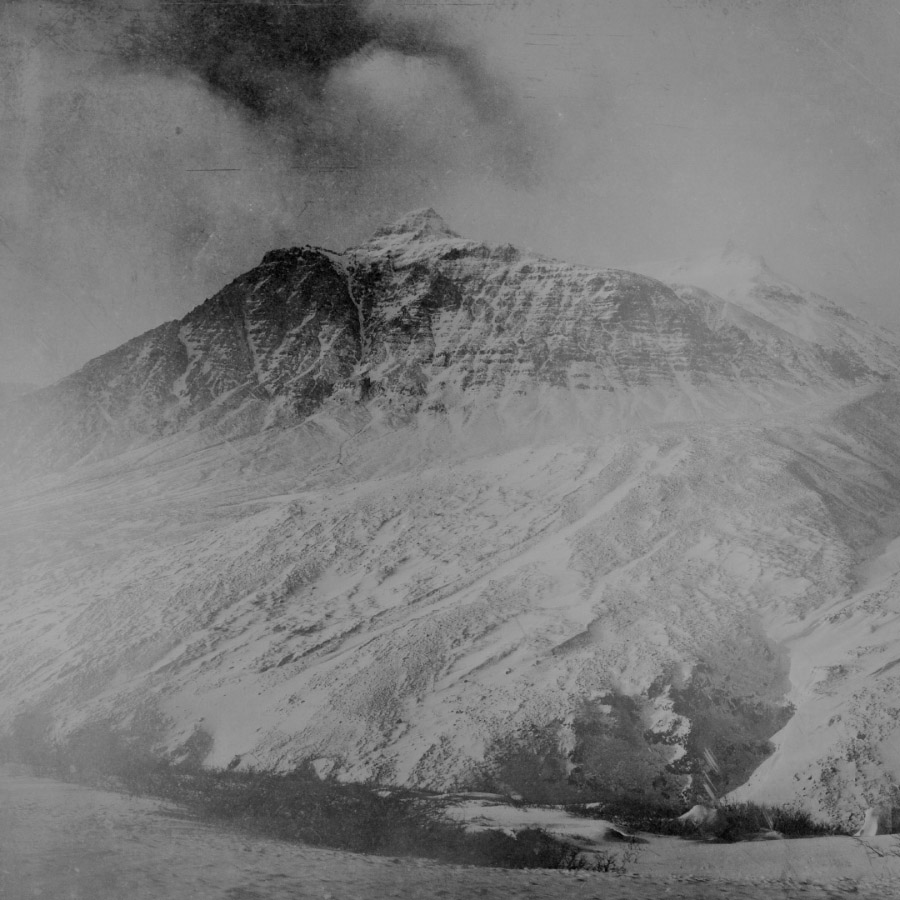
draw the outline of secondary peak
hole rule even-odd
[[[435,237],[460,237],[452,231],[438,213],[432,207],[426,207],[409,212],[390,225],[384,226],[376,231],[372,238],[377,238],[395,235],[406,237],[410,240],[420,240]]]

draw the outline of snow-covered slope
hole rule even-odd
[[[208,764],[288,767],[312,758],[320,770],[430,786],[487,785],[545,798],[609,792],[666,795],[697,789],[708,749],[721,763],[718,787],[792,796],[831,812],[874,799],[900,776],[891,647],[897,638],[890,598],[900,514],[900,398],[891,385],[900,353],[860,322],[851,348],[819,329],[814,336],[707,293],[616,270],[590,270],[458,238],[433,212],[420,210],[343,255],[311,248],[276,252],[187,317],[142,336],[15,407],[10,422],[0,536],[0,722],[35,722],[60,735],[99,719],[160,750],[205,746]],[[850,742],[865,766],[843,765]],[[815,722],[814,750],[802,743]],[[817,300],[808,316],[826,317]]]

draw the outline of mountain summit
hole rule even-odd
[[[619,269],[592,269],[455,236],[433,211],[424,209],[342,253],[308,246],[276,250],[186,316],[135,338],[59,382],[4,404],[0,493],[0,737],[7,746],[91,742],[106,733],[152,754],[222,766],[287,769],[308,763],[343,777],[442,789],[465,786],[517,792],[537,802],[639,798],[655,802],[704,796],[707,776],[718,792],[798,804],[831,816],[873,804],[900,778],[897,651],[900,634],[900,398],[891,381],[900,367],[900,347],[833,304],[733,258],[711,264],[720,282],[665,282]]]
[[[429,207],[409,212],[390,225],[379,228],[373,235],[374,239],[395,235],[401,235],[410,239],[417,240],[436,237],[460,237],[452,231],[441,217],[434,209]]]

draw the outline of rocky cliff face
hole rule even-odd
[[[59,466],[97,458],[189,428],[195,430],[223,424],[226,433],[246,433],[282,413],[296,417],[308,415],[341,383],[347,382],[361,355],[358,316],[348,294],[348,282],[342,270],[322,250],[300,249],[268,253],[259,267],[241,277],[178,322],[167,323],[86,364],[80,371],[41,391],[20,406],[21,423],[11,455]]]
[[[0,491],[0,725],[64,737],[98,721],[161,754],[205,747],[207,764],[286,768],[311,759],[320,770],[434,787],[468,784],[514,789],[536,799],[696,793],[710,753],[718,760],[717,788],[801,801],[831,814],[868,804],[899,779],[896,664],[895,549],[900,529],[900,398],[892,385],[900,351],[877,330],[790,286],[733,290],[731,298],[614,269],[592,270],[462,239],[430,211],[420,210],[341,255],[309,247],[275,252],[186,317],[135,339],[59,383],[8,406],[4,438],[9,478]]]

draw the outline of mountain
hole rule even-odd
[[[437,788],[470,785],[511,789],[542,800],[621,794],[661,798],[700,792],[709,750],[719,762],[716,788],[801,801],[813,810],[841,815],[890,791],[899,774],[895,586],[900,578],[900,396],[894,386],[900,348],[880,330],[761,271],[725,296],[616,269],[589,269],[458,237],[433,211],[422,209],[342,254],[310,246],[276,251],[185,317],[142,335],[64,379],[5,407],[0,567],[0,724],[9,731],[71,740],[98,722],[156,753],[198,754],[207,764],[288,768],[308,759],[322,772]]]
[[[694,288],[671,288],[655,280],[615,269],[591,270],[523,253],[510,246],[493,248],[458,237],[431,209],[412,213],[344,255],[310,247],[276,251],[179,322],[169,322],[88,363],[80,371],[29,399],[6,447],[6,456],[41,466],[90,461],[173,434],[215,428],[219,439],[306,418],[327,401],[379,400],[396,415],[451,408],[463,416],[480,415],[486,406],[505,412],[508,427],[539,417],[606,427],[714,416],[735,418],[806,400],[811,393],[876,381],[897,371],[896,345],[833,305],[766,282],[763,300],[726,301]]]

